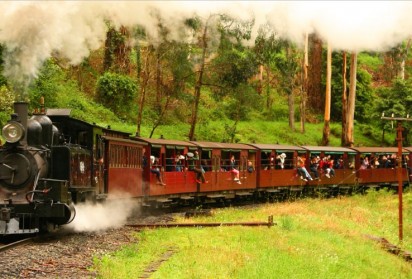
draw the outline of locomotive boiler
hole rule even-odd
[[[50,229],[50,226],[65,224],[73,219],[75,212],[69,187],[68,180],[53,177],[52,159],[59,153],[64,153],[59,142],[59,132],[42,110],[28,119],[28,104],[24,102],[16,102],[14,106],[14,113],[2,130],[5,143],[0,150],[0,235],[36,233],[40,231]]]

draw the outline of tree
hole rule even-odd
[[[141,127],[143,116],[143,112],[145,104],[146,96],[146,92],[150,78],[151,78],[150,64],[150,52],[152,51],[152,47],[150,46],[145,48],[144,55],[144,63],[142,68],[138,72],[138,78],[140,81],[140,89],[138,105],[137,128],[137,135],[141,135]],[[136,52],[137,53],[139,53],[139,57],[140,57],[142,48],[141,50],[140,46]]]
[[[260,27],[258,35],[255,40],[254,49],[255,55],[257,62],[261,65],[260,82],[265,78],[263,85],[260,85],[261,91],[259,92],[264,92],[266,96],[265,106],[268,112],[272,107],[273,102],[273,98],[271,92],[275,86],[274,81],[276,80],[273,72],[277,72],[276,65],[276,56],[280,49],[278,45],[279,43],[279,39],[276,33],[275,33],[267,27],[269,26],[265,26],[261,28]],[[264,71],[265,75],[262,75]]]
[[[133,107],[132,105],[136,96],[137,86],[134,80],[127,76],[109,72],[105,72],[97,81],[96,87],[96,91],[98,98],[102,104],[113,110],[122,120],[131,119],[131,113],[133,113]]]
[[[171,33],[168,27],[163,23],[159,16],[157,25],[159,37],[157,39],[156,44],[152,44],[149,38],[145,35],[144,31],[139,28],[135,30],[135,39],[138,41],[145,40],[145,47],[141,44],[136,48],[138,76],[140,83],[140,88],[138,101],[137,134],[141,134],[141,125],[143,121],[148,125],[152,125],[149,137],[153,136],[156,129],[162,124],[167,122],[171,115],[177,115],[180,110],[178,106],[186,107],[186,98],[185,87],[192,74],[192,69],[188,60],[189,54],[189,47],[187,43],[176,41],[170,38]],[[187,113],[183,116],[187,119]]]
[[[330,120],[331,98],[331,91],[332,69],[332,50],[330,44],[328,44],[327,53],[327,60],[326,81],[325,100],[324,121],[323,136],[322,141],[322,145],[327,146],[329,145],[330,127]]]
[[[393,115],[400,117],[412,116],[412,80],[410,79],[404,80],[400,79],[395,79],[392,87],[382,87],[377,90],[374,103],[370,110],[372,112],[369,116],[369,118],[373,119],[376,125],[382,125],[382,140],[384,140],[384,136],[385,130],[393,129],[392,124],[387,121],[381,121],[380,118],[383,112],[387,116]],[[404,146],[410,146],[410,142],[408,142],[408,139],[405,135],[404,140]],[[410,129],[406,124],[404,127],[406,132]]]
[[[322,54],[323,50],[322,41],[316,34],[310,34],[308,44],[309,42],[308,79],[308,107],[310,107],[314,113],[321,113],[324,109],[324,99],[322,86],[322,71],[323,67],[322,58]]]
[[[104,72],[110,71],[121,74],[130,74],[130,60],[131,48],[128,42],[130,39],[130,32],[126,27],[122,26],[117,31],[109,22],[108,26],[108,30],[106,34],[106,37],[104,50],[103,69]]]
[[[355,111],[356,89],[356,85],[357,63],[357,54],[358,53],[354,52],[351,55],[350,86],[348,99],[348,103],[346,119],[346,123],[345,140],[344,144],[347,146],[352,147],[354,143],[354,121]]]
[[[191,21],[187,21],[187,25],[193,29],[195,33],[199,33],[198,40],[197,44],[200,49],[200,54],[197,62],[195,66],[196,77],[194,87],[194,99],[192,107],[192,115],[190,123],[190,130],[188,136],[189,140],[195,140],[195,133],[197,122],[201,91],[203,84],[203,78],[205,71],[206,64],[206,60],[209,55],[208,41],[210,40],[208,32],[214,22],[215,15],[210,15],[203,24],[201,22],[199,18],[194,19]]]
[[[299,68],[300,54],[294,46],[289,42],[285,40],[280,40],[278,46],[281,50],[276,56],[275,61],[278,71],[279,75],[278,76],[281,89],[286,93],[288,97],[289,119],[289,126],[291,130],[295,129],[294,123],[295,121],[294,95],[294,91],[297,87],[297,81],[296,77],[300,69]]]
[[[302,83],[300,110],[301,118],[300,116],[301,122],[301,133],[305,133],[306,111],[306,106],[308,90],[308,34],[306,33],[305,37],[304,56],[303,54],[302,65]]]
[[[347,64],[346,51],[343,51],[342,56],[343,63],[342,64],[342,126],[341,143],[342,147],[347,145],[345,141],[345,133],[347,130],[347,109],[348,104],[347,83],[346,79],[347,73],[347,68],[346,70]]]

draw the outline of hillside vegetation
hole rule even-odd
[[[321,50],[321,59],[311,67],[320,74],[317,81],[310,81],[315,91],[304,91],[301,66],[302,50],[291,43],[278,38],[275,33],[260,33],[252,47],[247,47],[240,42],[247,39],[249,24],[241,23],[233,30],[221,23],[235,20],[223,17],[215,27],[220,33],[219,40],[215,41],[208,37],[204,39],[213,44],[206,49],[200,45],[200,41],[192,44],[170,40],[167,28],[160,26],[165,36],[157,45],[150,43],[141,31],[121,29],[122,33],[108,24],[108,35],[105,45],[85,59],[79,66],[68,66],[62,58],[53,57],[45,61],[38,75],[23,94],[13,82],[0,75],[0,125],[8,121],[14,96],[24,95],[32,111],[39,106],[40,97],[44,96],[48,108],[71,108],[73,117],[103,126],[107,126],[144,137],[164,137],[168,139],[228,142],[247,142],[304,145],[321,145],[325,124],[325,51]],[[362,52],[358,54],[354,140],[354,146],[390,146],[396,144],[393,123],[379,119],[381,114],[403,116],[412,112],[412,83],[410,79],[410,56],[404,56],[403,78],[399,78],[399,52],[406,53],[410,45],[401,44],[396,48],[384,53]],[[342,103],[343,81],[342,75],[343,53],[334,51],[332,65],[331,103],[329,145],[341,146],[343,110]],[[202,35],[201,22],[194,20],[186,22],[198,35]],[[143,46],[127,47],[127,41],[138,38],[146,42]],[[410,145],[408,134],[410,123],[405,121],[404,145]],[[5,66],[0,59],[0,70]],[[0,45],[0,58],[4,49]],[[206,53],[200,62],[202,51]],[[304,99],[306,106],[303,110]]]

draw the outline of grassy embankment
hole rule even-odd
[[[214,209],[212,217],[198,217],[190,219],[178,217],[177,222],[237,222],[266,221],[269,215],[273,215],[277,225],[273,227],[240,227],[180,228],[146,229],[135,234],[135,242],[112,254],[95,261],[95,266],[102,278],[138,278],[149,265],[159,260],[166,251],[173,250],[173,255],[160,265],[150,278],[317,278],[412,278],[412,265],[402,259],[383,250],[377,242],[366,237],[368,235],[383,237],[407,250],[412,251],[412,230],[411,217],[412,194],[407,192],[404,196],[404,243],[398,243],[398,200],[396,195],[381,191],[362,195],[332,199],[310,199],[264,205],[245,209],[232,208]]]
[[[287,121],[272,122],[268,121],[256,120],[258,121],[239,122],[235,138],[237,142],[244,143],[273,143],[297,145],[321,145],[323,128],[323,123],[313,124],[306,124],[305,128],[305,133],[301,133],[298,126],[293,132],[289,129]],[[225,122],[214,121],[216,122],[211,122],[206,125],[198,125],[197,137],[199,141],[210,141],[223,142],[227,137],[227,133],[225,129]],[[174,125],[169,125],[159,126],[155,131],[153,138],[159,138],[162,134],[166,139],[187,140],[187,135],[189,131],[189,125],[185,124],[178,124]],[[382,137],[380,131],[371,131],[365,134],[365,128],[360,126],[355,126],[355,146],[382,146]],[[341,123],[331,123],[330,146],[341,146]],[[135,126],[113,125],[112,128],[128,132],[134,134],[136,130]],[[388,145],[388,143],[394,143],[395,130],[391,131],[386,131],[384,145]],[[141,137],[148,137],[151,131],[149,127],[143,126],[141,133]]]

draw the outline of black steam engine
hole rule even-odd
[[[0,235],[23,234],[29,234],[47,230],[57,225],[66,224],[73,220],[75,213],[72,201],[72,194],[69,188],[70,179],[61,174],[68,171],[64,169],[53,169],[53,160],[59,160],[63,157],[70,157],[71,150],[79,147],[62,144],[61,135],[48,116],[46,116],[43,109],[28,119],[28,103],[21,102],[14,105],[15,112],[2,131],[6,142],[0,150]],[[62,168],[67,168],[67,164],[62,164]]]

